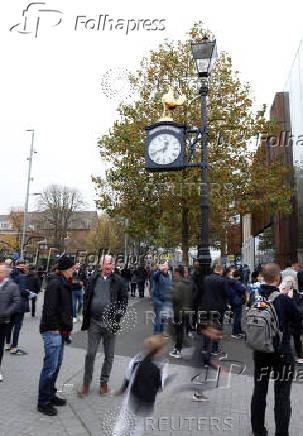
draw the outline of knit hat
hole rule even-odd
[[[25,264],[25,260],[23,259],[18,259],[15,263],[16,266]]]
[[[65,255],[64,255],[60,257],[58,261],[58,270],[61,271],[66,270],[74,266],[74,264],[73,260],[69,257]]]

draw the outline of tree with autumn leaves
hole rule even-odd
[[[172,248],[181,244],[183,252],[183,261],[187,263],[188,248],[199,243],[200,225],[200,169],[188,168],[177,172],[151,173],[144,170],[145,140],[145,126],[158,122],[162,113],[162,97],[171,85],[181,94],[186,95],[187,101],[174,112],[174,120],[191,128],[201,126],[200,100],[198,90],[199,85],[191,50],[191,42],[201,42],[206,32],[211,40],[213,36],[203,27],[202,23],[196,23],[190,31],[185,41],[165,41],[142,60],[138,71],[129,78],[138,93],[138,98],[128,104],[121,102],[118,109],[120,118],[98,142],[101,158],[110,164],[104,179],[98,176],[92,177],[98,192],[97,206],[113,217],[129,218],[129,234],[134,238],[161,240],[161,235]],[[271,212],[278,210],[289,213],[292,192],[287,182],[287,170],[277,158],[268,163],[262,150],[252,151],[251,140],[261,133],[273,133],[275,128],[274,124],[265,120],[265,106],[254,112],[250,85],[241,83],[238,72],[233,71],[231,57],[223,51],[218,58],[209,80],[208,109],[207,115],[208,129],[208,163],[210,244],[215,247],[223,246],[232,218],[238,214]],[[201,151],[198,147],[197,154],[201,158]]]

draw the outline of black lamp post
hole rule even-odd
[[[211,260],[209,244],[209,235],[208,212],[209,205],[208,202],[208,186],[207,181],[208,177],[207,158],[207,135],[206,106],[206,102],[208,91],[208,78],[212,70],[216,60],[217,54],[216,45],[216,41],[211,41],[205,36],[201,43],[192,43],[192,52],[197,68],[198,76],[201,80],[201,86],[199,92],[201,96],[201,126],[200,131],[202,140],[201,157],[201,176],[202,180],[201,187],[201,201],[200,205],[201,209],[201,240],[198,249],[198,258],[201,276],[204,277],[209,273],[210,269]]]

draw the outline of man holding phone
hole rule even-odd
[[[294,303],[300,312],[302,313],[302,309],[299,292],[295,288],[295,280],[290,276],[285,278],[281,284],[280,291],[284,294],[288,296],[289,298],[293,298]],[[293,336],[294,346],[296,354],[295,362],[299,364],[303,364],[303,349],[301,337],[302,329],[292,325],[290,325],[290,332]]]
[[[164,328],[165,316],[167,317],[170,309],[172,310],[172,306],[170,298],[172,285],[172,281],[168,273],[169,267],[167,261],[165,263],[159,266],[159,270],[155,272],[153,278],[154,284],[152,296],[152,300],[154,307],[155,316],[154,325],[154,335],[156,334],[163,333]]]

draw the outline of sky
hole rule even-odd
[[[186,39],[186,33],[196,21],[201,20],[216,35],[218,51],[226,51],[232,56],[234,69],[239,71],[242,81],[250,81],[256,108],[265,103],[270,106],[277,91],[282,92],[303,33],[302,27],[303,5],[302,0],[268,0],[264,1],[215,0],[204,2],[189,0],[185,2],[160,1],[146,2],[136,0],[128,2],[113,0],[44,0],[31,5],[29,1],[19,0],[2,1],[0,19],[0,52],[1,58],[0,81],[0,214],[8,214],[11,207],[23,207],[25,200],[29,151],[31,140],[30,128],[35,130],[33,167],[30,193],[40,192],[52,183],[76,188],[82,193],[88,209],[95,210],[95,193],[91,175],[103,175],[105,168],[96,146],[98,138],[107,132],[117,117],[117,97],[113,98],[124,79],[122,74],[126,71],[135,71],[141,59],[165,39]],[[118,19],[125,20],[121,30],[110,30],[109,21],[104,22],[105,14],[116,23]],[[140,21],[138,30],[138,20],[156,20],[157,30],[144,30]],[[36,208],[36,199],[31,195],[29,205],[30,211]]]

